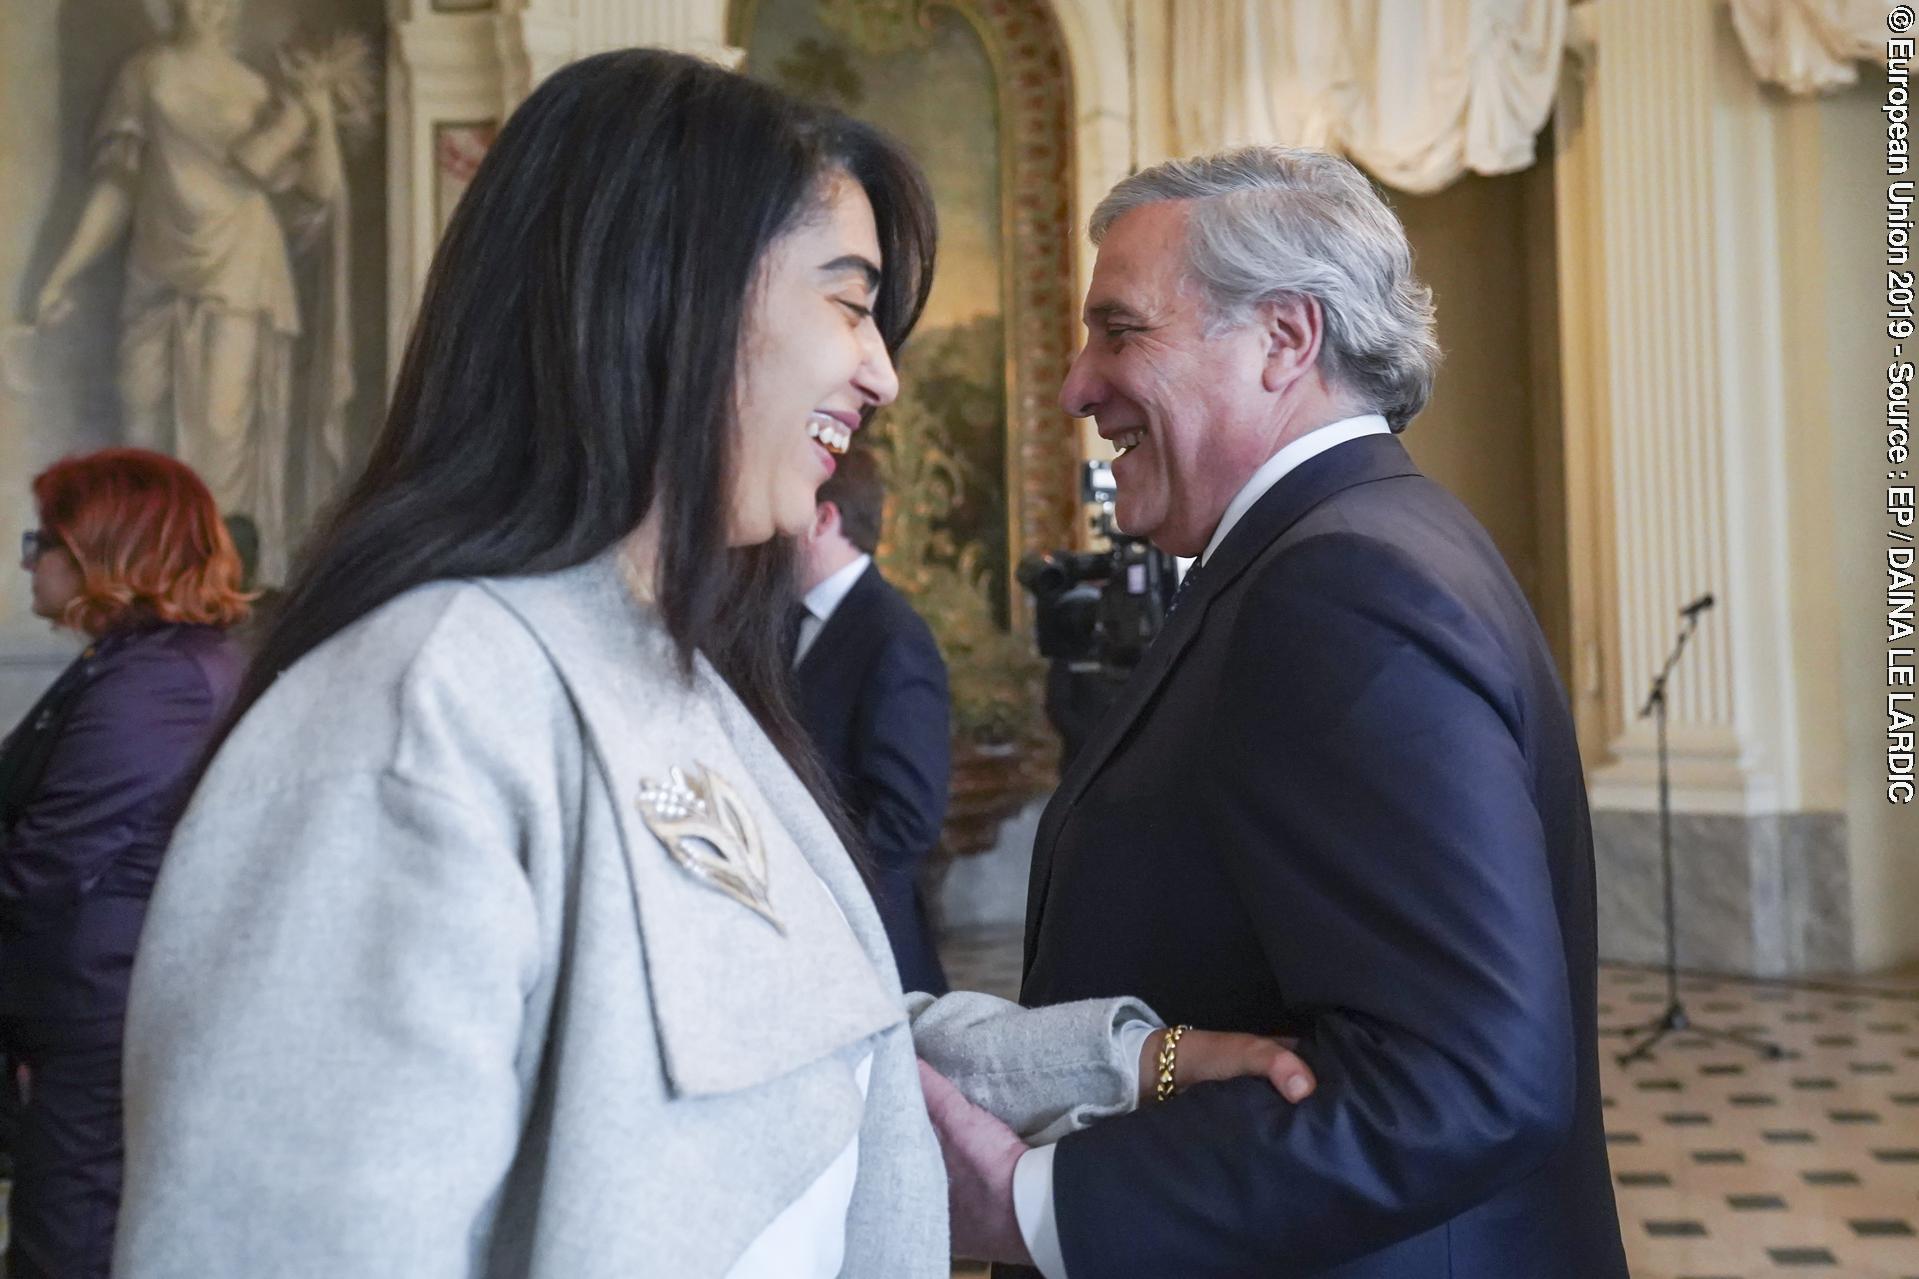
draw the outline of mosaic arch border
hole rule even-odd
[[[943,8],[957,13],[977,31],[994,71],[1000,109],[1002,183],[1002,243],[1007,247],[1002,282],[1006,338],[1007,522],[1009,559],[1014,562],[1025,552],[1078,545],[1076,467],[1080,457],[1076,426],[1057,406],[1057,396],[1075,352],[1076,295],[1073,204],[1077,178],[1072,111],[1074,95],[1066,44],[1053,6],[1044,0],[828,0],[840,7],[869,10],[874,23],[918,23],[926,12]],[[744,48],[761,0],[728,0],[727,43]],[[1015,627],[1023,630],[1031,620],[1025,593],[1013,587],[1009,562],[1010,613]]]

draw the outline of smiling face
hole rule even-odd
[[[1114,221],[1101,241],[1084,313],[1088,337],[1061,390],[1060,404],[1073,417],[1094,417],[1100,435],[1122,449],[1113,466],[1118,526],[1176,555],[1201,554],[1232,498],[1276,448],[1270,395],[1264,382],[1270,340],[1260,324],[1242,325],[1208,336],[1206,307],[1185,266],[1186,204],[1168,201],[1138,207]]]
[[[737,392],[738,443],[731,496],[730,546],[753,545],[779,534],[798,537],[813,525],[818,486],[833,473],[836,455],[844,453],[866,409],[890,403],[898,394],[898,380],[872,312],[883,265],[872,207],[862,187],[848,176],[836,175],[810,215],[769,247],[747,313]]]

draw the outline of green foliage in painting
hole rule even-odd
[[[796,97],[867,119],[899,137],[926,167],[942,221],[941,261],[927,319],[900,356],[901,396],[861,436],[879,460],[891,499],[879,557],[883,570],[932,626],[948,662],[957,739],[978,744],[1030,743],[1044,738],[1040,690],[1044,670],[1025,635],[1009,632],[1010,596],[1007,382],[999,235],[998,130],[991,64],[974,28],[950,9],[922,0],[759,0],[749,43],[749,65]]]
[[[864,84],[844,45],[807,36],[799,39],[789,54],[777,61],[774,67],[775,78],[780,87],[805,101],[850,113],[865,100]]]
[[[931,41],[931,27],[925,12],[927,0],[816,0],[819,18],[823,26],[848,38],[867,56],[879,57],[925,48]]]
[[[938,420],[941,437],[950,448],[960,483],[936,526],[950,547],[959,548],[939,561],[958,568],[960,552],[974,556],[990,600],[994,601],[993,618],[1002,627],[1008,623],[1007,593],[1012,584],[1007,580],[1006,397],[1003,326],[998,316],[984,315],[959,324],[919,333],[907,344],[899,364],[903,395]]]
[[[1015,742],[1035,739],[1042,730],[1035,714],[1044,669],[1024,637],[1007,631],[999,603],[1005,599],[1005,532],[1003,524],[981,525],[1003,518],[1004,467],[982,465],[981,455],[1003,459],[1004,376],[1000,327],[997,317],[981,317],[965,324],[917,334],[901,355],[901,398],[881,413],[868,431],[891,499],[880,554],[882,570],[910,598],[935,631],[949,664],[955,727],[961,737],[978,742]]]

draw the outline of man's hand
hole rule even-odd
[[[968,1100],[955,1085],[923,1060],[918,1063],[926,1104],[940,1143],[947,1176],[953,1252],[958,1256],[980,1260],[1031,1265],[1032,1260],[1016,1220],[1012,1192],[1014,1167],[1028,1148],[1005,1123]]]
[[[1297,1103],[1312,1095],[1317,1081],[1309,1066],[1290,1049],[1297,1042],[1241,1033],[1189,1030],[1181,1037],[1176,1050],[1175,1088],[1182,1090],[1194,1084],[1244,1077],[1264,1077],[1287,1101]],[[1141,1050],[1139,1078],[1139,1100],[1142,1105],[1154,1099],[1158,1075],[1158,1056],[1167,1033],[1162,1030],[1149,1035]]]

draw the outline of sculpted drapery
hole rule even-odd
[[[277,82],[242,62],[232,49],[238,0],[172,0],[173,27],[120,65],[96,121],[90,194],[34,305],[36,324],[59,325],[74,311],[73,282],[122,243],[126,248],[116,377],[126,443],[174,454],[203,476],[225,515],[247,517],[257,533],[258,580],[278,584],[304,522],[340,481],[347,459],[345,412],[354,391],[346,301],[349,214],[338,130],[371,125],[372,62],[362,43],[349,36],[320,47],[281,49]]]
[[[98,126],[98,163],[134,191],[120,349],[120,393],[128,441],[173,453],[197,469],[228,513],[247,515],[259,531],[261,580],[282,581],[298,521],[336,479],[346,454],[341,413],[352,389],[344,310],[346,207],[331,123],[281,112],[286,125],[260,127],[260,118],[274,110],[266,81],[239,77],[219,90],[166,80],[162,50],[149,47],[122,68]],[[323,264],[303,318],[287,237],[271,197],[296,186],[320,207]],[[300,379],[294,343],[309,326],[317,330],[316,369]]]
[[[1184,155],[1250,143],[1301,145],[1340,151],[1388,185],[1417,194],[1440,189],[1466,173],[1499,174],[1529,167],[1556,96],[1569,29],[1569,0],[1197,0],[1180,0],[1172,28],[1171,67],[1175,149]],[[1856,82],[1859,61],[1884,58],[1890,0],[1670,0],[1674,3],[1729,3],[1734,28],[1756,77],[1798,95],[1833,90]]]
[[[1172,81],[1177,148],[1186,154],[1259,141],[1339,150],[1386,183],[1414,193],[1438,190],[1468,171],[1489,175],[1523,169],[1534,161],[1534,139],[1548,117],[1556,91],[1567,24],[1567,0],[1309,0],[1195,0],[1180,5],[1173,29]]]
[[[1858,81],[1858,63],[1870,59],[1884,62],[1888,15],[1895,0],[1731,0],[1732,22],[1758,78],[1799,95],[1843,88]]]

